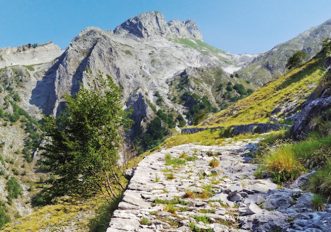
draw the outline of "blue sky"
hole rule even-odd
[[[40,43],[52,41],[65,48],[73,38],[83,29],[88,26],[96,26],[105,29],[112,29],[125,20],[142,12],[154,10],[161,11],[169,19],[191,19],[198,24],[207,42],[226,51],[237,53],[256,53],[268,50],[278,43],[283,42],[295,36],[299,33],[326,20],[331,18],[331,0],[0,0],[0,47],[10,47],[28,43]]]

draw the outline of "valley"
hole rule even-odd
[[[330,151],[331,93],[330,83],[331,31],[330,20],[260,54],[231,54],[206,43],[197,25],[192,21],[167,20],[157,11],[142,14],[129,19],[110,31],[94,27],[86,28],[75,37],[65,50],[50,42],[43,44],[29,44],[14,48],[0,48],[0,227],[2,231],[185,231],[204,232],[215,231],[327,231],[331,225]],[[298,51],[306,54],[298,60],[293,59]]]

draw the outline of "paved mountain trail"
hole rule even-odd
[[[284,231],[324,231],[331,226],[331,212],[313,212],[311,205],[312,194],[303,192],[297,188],[280,189],[268,179],[255,179],[254,175],[257,165],[251,162],[251,156],[257,146],[258,140],[245,140],[221,146],[204,146],[189,144],[179,146],[153,153],[142,160],[135,170],[122,200],[113,215],[107,232],[128,231],[144,232],[161,231],[213,231],[217,232],[230,231]]]

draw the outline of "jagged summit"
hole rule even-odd
[[[146,38],[155,37],[162,36],[160,37],[180,38],[197,39],[202,40],[202,36],[199,30],[197,25],[191,20],[183,21],[174,20],[167,22],[164,16],[159,12],[151,12],[143,13],[126,21],[119,26],[115,28],[114,33],[122,35],[134,36],[140,38]]]

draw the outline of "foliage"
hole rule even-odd
[[[230,106],[226,109],[215,114],[200,123],[201,126],[211,125],[216,126],[228,126],[241,124],[260,123],[265,123],[269,122],[272,115],[280,117],[274,110],[279,106],[286,104],[292,104],[299,105],[307,99],[314,90],[314,86],[316,86],[322,78],[325,73],[324,63],[322,59],[316,58],[299,67],[293,69],[284,75],[266,85],[247,97]]]
[[[126,124],[125,114],[122,108],[120,90],[109,77],[108,80],[108,89],[103,91],[94,91],[85,89],[81,89],[74,97],[66,96],[67,106],[62,114],[56,118],[52,117],[45,118],[44,123],[44,129],[46,142],[42,149],[43,151],[41,163],[43,168],[51,174],[51,178],[49,180],[50,188],[44,190],[45,197],[52,198],[53,196],[78,194],[82,196],[89,196],[94,194],[104,188],[110,196],[115,197],[116,187],[123,188],[120,182],[120,169],[117,164],[118,158],[118,150],[121,140],[121,133],[120,129]]]
[[[308,184],[308,188],[312,191],[316,193],[318,193],[325,196],[330,199],[331,195],[331,160],[320,169],[315,173],[314,173],[310,179]]]
[[[112,214],[117,208],[118,205],[122,198],[122,197],[123,196],[119,195],[116,197],[111,199],[111,201],[107,201],[102,204],[96,211],[96,216],[92,219],[90,220],[89,225],[89,231],[92,232],[102,232],[106,231],[109,225],[109,219],[111,218]]]
[[[179,158],[173,157],[169,154],[166,154],[165,157],[165,164],[166,166],[170,166],[177,167],[185,164],[186,162],[186,160],[182,158]]]
[[[261,166],[262,171],[271,176],[276,183],[279,183],[287,181],[293,181],[304,171],[304,167],[302,165],[297,159],[294,153],[291,145],[286,144],[276,149],[276,150],[265,156],[263,158]]]
[[[15,177],[10,177],[6,184],[6,189],[8,193],[8,200],[15,199],[22,195],[23,190],[21,186],[18,182]]]
[[[210,167],[215,168],[219,166],[220,165],[220,161],[218,159],[214,158],[210,161],[209,165]]]
[[[312,199],[312,205],[314,209],[320,211],[324,210],[326,201],[324,197],[320,195],[316,194],[315,193]]]
[[[150,225],[150,222],[148,218],[144,217],[140,220],[140,224],[143,225]]]
[[[289,70],[290,69],[297,67],[302,64],[305,60],[307,56],[307,54],[303,51],[298,51],[296,52],[289,58],[287,63],[286,66]]]
[[[7,214],[7,210],[3,202],[0,202],[0,229],[7,223],[11,220],[10,219],[8,215]]]
[[[7,224],[2,230],[6,232],[29,231],[57,231],[61,228],[67,227],[74,228],[74,231],[106,231],[102,229],[108,227],[109,217],[117,204],[116,202],[119,197],[113,198],[109,203],[104,195],[99,194],[89,199],[72,199],[65,201],[58,201],[51,205],[35,208],[31,214],[15,219],[12,223]],[[114,208],[110,207],[114,203]]]
[[[164,126],[161,119],[157,115],[147,126],[146,131],[142,133],[139,137],[135,138],[135,143],[138,151],[141,152],[151,149],[158,146],[170,132],[169,132],[168,128]]]
[[[207,97],[205,96],[201,97],[194,93],[185,92],[181,97],[181,101],[182,101],[184,106],[188,108],[187,112],[185,113],[187,118],[191,123],[195,125],[199,123],[202,119],[204,119],[209,112],[215,112],[216,110],[209,101]]]

